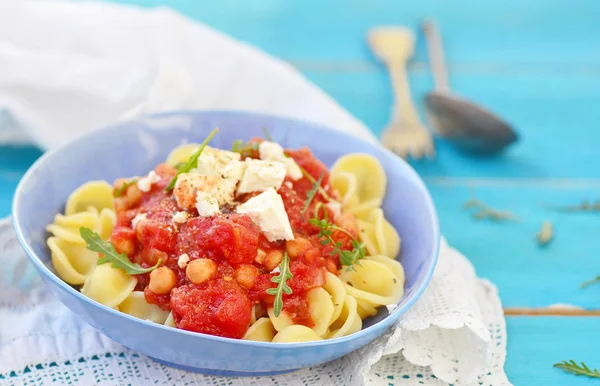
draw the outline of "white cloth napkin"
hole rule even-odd
[[[85,131],[140,114],[175,109],[235,109],[272,113],[318,122],[375,141],[373,135],[359,122],[290,66],[257,50],[163,8],[149,10],[99,3],[13,1],[4,3],[0,0],[0,110],[0,141],[34,141],[44,147],[56,146]],[[37,385],[55,384],[144,385],[196,384],[227,385],[412,385],[416,384],[433,385],[510,385],[504,373],[506,333],[500,300],[494,285],[477,277],[471,264],[460,253],[443,243],[437,268],[428,289],[395,327],[366,347],[334,362],[286,375],[258,378],[219,378],[183,372],[160,365],[113,342],[82,322],[47,292],[18,245],[8,218],[0,226],[0,384]]]

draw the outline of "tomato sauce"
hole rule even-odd
[[[138,275],[137,290],[143,291],[147,301],[173,313],[174,322],[178,328],[226,337],[242,338],[249,326],[253,306],[257,310],[265,310],[274,303],[274,297],[265,291],[278,285],[270,280],[278,273],[271,273],[268,255],[286,250],[286,241],[269,242],[247,215],[235,213],[235,208],[222,208],[222,213],[208,217],[199,217],[193,208],[186,223],[180,224],[173,223],[173,215],[180,210],[171,192],[165,192],[165,188],[178,171],[162,163],[155,170],[162,180],[152,185],[150,192],[137,192],[129,187],[116,199],[117,223],[111,239],[117,250],[126,253],[132,261],[146,267],[152,267],[159,261],[174,272],[177,280],[174,288],[168,294],[156,294],[149,289],[149,274]],[[329,245],[322,245],[318,228],[308,222],[315,216],[333,219],[334,213],[323,205],[328,201],[321,192],[316,193],[307,210],[303,211],[308,194],[313,188],[313,182],[306,176],[296,181],[287,178],[278,192],[281,196],[298,245],[293,254],[290,249],[290,270],[293,276],[287,283],[292,289],[292,295],[283,294],[284,310],[295,322],[309,327],[313,325],[308,309],[306,294],[310,289],[323,286],[327,270],[337,275],[340,265],[339,256],[330,254],[333,248]],[[325,165],[315,158],[307,148],[285,151],[291,157],[316,181],[322,176],[321,188],[327,196],[337,199],[337,195],[329,183],[329,173]],[[190,259],[212,259],[219,268],[213,278],[201,284],[192,284],[186,275],[186,269],[178,264],[179,257],[186,253]],[[334,232],[332,237],[346,248],[351,248],[348,236],[341,232]],[[252,196],[238,197],[240,203]],[[137,218],[137,227],[133,230],[132,221]]]

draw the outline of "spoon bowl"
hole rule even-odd
[[[518,140],[518,135],[507,122],[491,112],[462,98],[446,92],[433,91],[426,95],[426,105],[429,122],[439,135],[464,151],[479,154],[490,154],[497,153]]]

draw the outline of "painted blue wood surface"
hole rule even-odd
[[[600,335],[598,331],[599,319],[590,317],[507,317],[507,331],[508,335],[507,356],[505,368],[510,381],[516,386],[577,386],[598,385],[600,380],[574,376],[551,366],[555,363],[565,360],[585,361],[589,365],[600,369],[598,350],[600,346]]]
[[[522,141],[501,158],[474,159],[459,153],[440,141],[437,158],[435,162],[413,162],[414,167],[425,179],[437,205],[443,231],[450,242],[469,257],[481,276],[490,278],[499,288],[504,305],[511,307],[538,307],[558,303],[570,303],[590,309],[600,309],[600,285],[582,290],[578,284],[600,272],[599,214],[560,214],[547,211],[542,203],[570,204],[580,200],[600,198],[600,132],[598,128],[600,91],[600,1],[539,0],[527,1],[433,0],[409,1],[375,0],[290,1],[272,0],[201,2],[194,0],[128,0],[119,2],[147,6],[168,4],[177,10],[293,63],[311,80],[328,92],[378,134],[386,123],[392,98],[386,73],[373,59],[365,44],[365,33],[372,26],[379,24],[401,24],[416,27],[425,16],[435,18],[440,25],[449,64],[451,86],[457,93],[477,101],[506,117],[522,133]],[[514,385],[592,385],[594,380],[572,376],[552,367],[553,363],[566,359],[583,360],[599,368],[600,319],[564,317],[508,317],[507,321],[509,337],[506,371]],[[0,147],[0,217],[9,214],[12,195],[19,178],[41,152],[31,147],[17,149]],[[491,206],[512,211],[523,220],[513,225],[474,221],[461,207],[470,196],[470,185],[479,198]],[[433,85],[427,69],[423,39],[419,37],[414,61],[410,66],[410,79],[418,101]],[[545,249],[538,248],[533,239],[542,221],[547,219],[555,223],[556,239]]]

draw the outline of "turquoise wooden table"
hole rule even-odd
[[[432,17],[439,23],[449,65],[451,87],[459,94],[488,106],[513,123],[522,136],[521,141],[502,157],[479,159],[463,155],[441,141],[437,143],[438,157],[434,162],[412,162],[427,183],[438,208],[442,229],[450,243],[469,256],[481,277],[487,277],[497,285],[508,317],[508,354],[505,371],[514,385],[598,385],[598,380],[570,375],[552,367],[553,363],[566,359],[582,360],[600,369],[600,284],[581,290],[580,283],[600,273],[600,213],[560,213],[549,211],[543,204],[576,204],[583,199],[600,199],[600,112],[600,1],[582,0],[575,3],[565,0],[470,0],[450,1],[436,0],[406,1],[391,0],[337,1],[223,0],[217,2],[130,0],[126,3],[148,6],[163,4],[289,61],[379,135],[387,120],[392,97],[386,73],[375,61],[364,44],[367,28],[380,24],[399,24],[417,28],[423,17]],[[0,216],[8,215],[14,190],[22,174],[41,154],[38,149],[0,147]],[[513,223],[494,223],[475,220],[461,208],[470,195],[470,190],[490,206],[511,210],[521,221]],[[422,97],[432,87],[422,35],[409,73],[416,99],[422,107]],[[556,239],[544,249],[537,247],[534,237],[544,220],[552,221]],[[559,303],[583,307],[570,313],[546,307]]]

